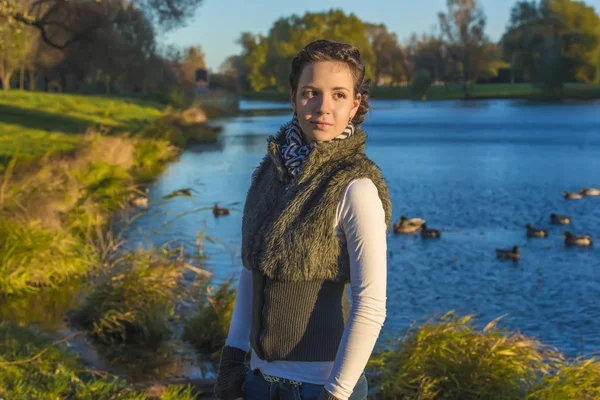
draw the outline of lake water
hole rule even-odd
[[[570,356],[600,351],[600,252],[599,248],[565,248],[562,237],[565,227],[548,224],[551,212],[572,216],[573,223],[568,229],[574,233],[592,235],[600,242],[600,197],[573,201],[563,200],[563,190],[578,191],[583,187],[600,187],[600,102],[547,104],[518,101],[445,101],[439,102],[375,101],[363,127],[368,132],[367,153],[381,168],[389,184],[395,221],[402,215],[425,218],[429,226],[443,230],[441,241],[425,241],[417,236],[388,234],[388,314],[381,339],[399,334],[415,320],[433,314],[456,310],[461,314],[475,313],[481,325],[507,313],[501,326],[538,337],[543,342],[556,345]],[[194,251],[197,231],[203,231],[213,242],[206,243],[207,267],[220,280],[237,276],[242,268],[240,257],[242,208],[252,172],[266,152],[266,138],[292,117],[288,105],[259,102],[243,102],[244,115],[213,122],[224,127],[219,144],[189,149],[149,189],[150,199],[156,199],[182,188],[192,188],[193,197],[177,197],[168,201],[152,200],[148,212],[137,221],[128,235],[134,242],[159,245],[168,240],[184,244],[190,252]],[[521,261],[515,263],[495,259],[495,248],[508,248],[518,244],[522,250]],[[526,239],[524,226],[528,223],[550,230],[549,239]],[[209,208],[216,203],[231,209],[231,215],[216,219]]]

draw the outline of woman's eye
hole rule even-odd
[[[306,91],[304,94],[305,96],[310,97],[314,96],[315,92],[314,94],[314,91],[308,90],[310,91]]]
[[[346,96],[345,94],[340,92],[341,93],[336,93],[336,96],[338,96],[338,98],[345,98]]]

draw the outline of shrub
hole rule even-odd
[[[39,331],[15,326],[6,322],[0,322],[0,398],[20,400],[31,399],[45,400],[68,399],[123,400],[147,400],[146,396],[127,385],[126,381],[110,374],[89,369],[72,354],[57,345],[52,346]],[[169,385],[160,398],[164,400],[192,400],[196,399],[191,386],[183,387]]]
[[[227,336],[235,302],[236,289],[231,281],[227,281],[216,290],[212,286],[206,285],[206,298],[201,298],[198,314],[189,321],[184,328],[183,339],[192,343],[199,353],[206,355],[213,356],[220,351],[224,345]]]
[[[181,260],[173,258],[176,250],[169,251],[162,249],[141,250],[123,255],[107,273],[99,277],[94,289],[81,305],[70,314],[69,318],[73,325],[87,330],[91,337],[100,343],[111,345],[117,350],[124,345],[136,345],[142,347],[155,347],[170,335],[169,318],[173,316],[176,302],[182,292],[181,280],[184,264]]]
[[[381,391],[380,399],[510,399],[525,398],[527,392],[541,375],[550,371],[549,360],[560,361],[560,354],[537,341],[517,332],[510,332],[496,327],[498,320],[491,321],[481,332],[473,326],[471,316],[459,318],[451,312],[437,319],[433,319],[418,327],[413,326],[406,335],[393,349],[379,353],[372,358],[371,366],[382,374],[378,377]]]
[[[429,71],[422,69],[416,72],[411,83],[411,92],[413,97],[421,99],[426,95],[428,90],[432,84],[433,80]]]
[[[533,389],[528,395],[527,399],[544,400],[558,400],[567,399],[590,400],[600,398],[600,362],[596,359],[590,359],[586,360],[578,359],[556,364],[556,370],[551,374],[544,377],[538,386]]]
[[[53,287],[76,276],[80,276],[86,273],[90,267],[96,263],[96,252],[81,240],[68,234],[49,231],[43,227],[39,221],[32,222],[24,225],[5,219],[0,221],[0,295],[12,295],[38,291],[40,287],[48,286]]]

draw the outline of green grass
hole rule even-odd
[[[557,400],[562,399],[600,399],[600,361],[596,359],[584,359],[568,360],[554,347],[542,344],[536,339],[518,332],[499,328],[500,318],[490,322],[482,330],[475,326],[472,316],[461,317],[451,312],[443,316],[433,318],[421,324],[414,323],[405,335],[393,341],[387,349],[375,352],[369,362],[369,368],[373,374],[370,382],[380,390],[375,398],[384,400],[391,399],[425,400],[442,399],[499,399]]]
[[[19,114],[15,115],[17,124],[33,124],[35,128],[40,121],[35,121],[36,116],[44,120],[45,128],[71,132],[77,132],[88,127],[101,126],[123,130],[135,130],[144,124],[161,115],[164,108],[162,104],[142,100],[117,98],[101,96],[85,96],[81,95],[38,92],[21,92],[13,91],[0,94],[0,106],[8,108],[9,111],[16,112],[20,111],[23,116],[31,115],[35,119],[29,122],[21,119]]]
[[[42,400],[70,399],[121,400],[147,400],[145,395],[132,389],[125,381],[109,374],[90,369],[60,345],[52,346],[40,331],[21,327],[2,321],[0,325],[0,398],[15,400],[37,399]],[[196,398],[192,393],[191,387],[183,387],[169,386],[160,399],[167,400],[192,400]]]
[[[232,281],[228,281],[217,288],[210,286],[208,281],[203,291],[206,294],[200,299],[198,313],[186,323],[182,338],[192,344],[200,354],[208,356],[214,360],[217,360],[221,350],[225,343],[233,311],[236,295],[236,288]]]
[[[532,98],[544,98],[548,97],[532,84],[524,83],[516,84],[482,84],[476,85],[470,89],[470,97],[476,99],[509,99]],[[590,99],[600,98],[600,85],[596,84],[578,84],[567,84],[561,98]],[[433,86],[428,89],[426,96],[426,100],[441,100],[464,99],[464,93],[463,88],[455,84],[450,84],[446,86]],[[413,97],[409,86],[402,86],[398,87],[374,87],[371,91],[371,98],[376,99],[412,99]],[[289,102],[289,92],[266,91],[261,92],[247,92],[242,97],[248,100],[256,100],[282,102]]]
[[[47,153],[52,154],[68,152],[75,149],[83,133],[89,128],[111,133],[141,130],[145,125],[161,116],[164,107],[158,103],[143,100],[123,99],[100,96],[83,96],[79,95],[13,91],[6,93],[0,93],[0,173],[14,154],[19,153],[22,160],[33,160]]]
[[[544,377],[538,386],[533,389],[528,395],[528,399],[543,400],[558,400],[567,399],[592,400],[600,398],[600,361],[596,359],[578,359],[571,361],[565,362],[556,366],[556,371],[552,374]]]
[[[88,272],[89,268],[96,262],[94,251],[79,238],[69,234],[53,232],[43,227],[40,222],[32,222],[25,225],[5,219],[0,221],[0,295],[12,295],[35,291],[42,287],[54,287],[76,276],[80,276]]]
[[[116,351],[127,345],[153,348],[165,340],[171,333],[169,320],[175,313],[175,303],[184,292],[181,280],[185,265],[182,259],[174,257],[179,249],[168,251],[163,248],[116,253],[112,257],[118,260],[105,272],[96,279],[95,287],[78,308],[72,311],[69,318],[73,325],[85,329],[93,339],[102,344],[109,345]]]

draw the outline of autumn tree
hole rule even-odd
[[[418,71],[428,71],[433,81],[441,81],[446,82],[452,80],[455,76],[454,66],[451,59],[447,55],[448,52],[446,43],[440,37],[433,34],[424,34],[420,37],[414,33],[410,38],[407,47],[407,52],[408,60],[411,66],[411,70]]]
[[[502,39],[505,56],[512,61],[513,68],[523,69],[528,77],[542,86],[556,92],[562,90],[564,83],[570,80],[577,80],[585,82],[600,82],[600,25],[600,19],[593,8],[580,1],[564,0],[543,0],[538,3],[534,1],[518,1],[511,11],[511,20]]]
[[[407,58],[405,52],[399,44],[396,34],[389,32],[384,24],[373,24],[365,23],[364,25],[368,40],[372,48],[375,55],[375,59],[373,71],[373,80],[378,84],[382,83],[395,84],[402,82],[410,81],[412,74],[407,62]]]
[[[485,34],[486,17],[477,0],[447,0],[447,12],[438,14],[442,37],[446,44],[448,54],[454,62],[454,69],[458,79],[463,82],[466,95],[468,91],[468,85],[476,82],[479,77],[497,73],[497,69],[504,64],[497,57],[498,55],[493,44],[489,40]]]

